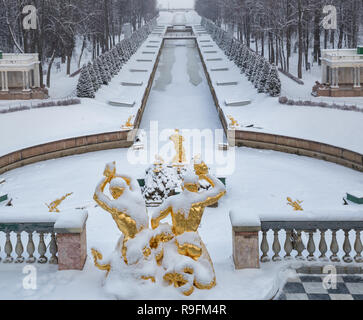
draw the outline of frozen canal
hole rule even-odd
[[[151,121],[158,121],[159,129],[173,129],[177,128],[182,129],[221,129],[221,125],[207,81],[205,75],[198,51],[194,40],[166,40],[164,46],[152,89],[146,106],[144,115],[141,124],[141,128],[148,129]]]

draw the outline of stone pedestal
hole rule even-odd
[[[237,269],[260,268],[259,259],[259,232],[261,229],[261,223],[258,217],[253,216],[249,216],[245,217],[242,212],[231,211],[230,216],[232,226],[233,256],[235,267]]]
[[[233,227],[233,258],[236,269],[259,268],[259,236],[260,227],[248,227],[244,228],[238,227]]]
[[[58,256],[58,270],[83,270],[87,255],[86,230],[85,228],[81,233],[69,233],[57,234]]]
[[[87,255],[86,221],[88,216],[86,211],[83,212],[77,213],[72,212],[71,214],[61,213],[54,226],[55,233],[57,234],[58,258],[58,270],[83,270]]]

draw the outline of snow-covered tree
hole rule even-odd
[[[102,55],[98,58],[97,57],[98,66],[100,67],[100,71],[103,84],[106,85],[111,81],[111,76],[108,65],[107,60],[106,62],[105,57],[106,56]]]
[[[281,83],[279,78],[278,71],[275,65],[274,64],[271,68],[270,73],[266,82],[266,86],[265,91],[271,95],[269,96],[275,97],[279,96],[281,92]]]
[[[90,74],[88,65],[85,65],[82,69],[79,80],[77,86],[77,95],[78,97],[89,98],[95,98],[95,91],[93,85],[92,79]]]
[[[264,64],[263,69],[260,76],[257,88],[259,93],[264,93],[266,89],[266,83],[270,73],[271,66],[267,60],[264,60]]]
[[[94,65],[89,62],[87,65],[88,70],[91,78],[94,90],[94,92],[98,92],[97,91],[99,88],[97,76],[93,66]]]
[[[160,203],[169,197],[175,194],[180,189],[182,182],[182,173],[184,172],[178,173],[174,167],[169,167],[163,164],[154,164],[146,170],[145,185],[142,189],[142,193],[147,203]]]
[[[103,83],[103,80],[102,79],[100,67],[98,61],[100,60],[96,59],[93,62],[93,68],[95,72],[97,80],[97,87],[100,88]]]

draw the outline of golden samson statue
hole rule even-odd
[[[193,170],[189,169],[184,176],[181,194],[169,198],[152,214],[151,227],[149,229],[149,221],[145,202],[141,195],[138,184],[130,177],[117,174],[115,163],[106,165],[103,178],[97,186],[93,199],[105,210],[110,213],[122,234],[114,252],[117,257],[121,252],[122,260],[117,263],[125,263],[125,278],[128,270],[133,270],[132,275],[137,274],[137,280],[143,281],[150,280],[154,282],[163,281],[172,285],[185,295],[189,295],[193,293],[195,287],[199,289],[211,289],[216,285],[216,279],[213,264],[206,248],[198,232],[205,208],[215,203],[226,194],[224,185],[217,178],[210,174],[207,166],[202,162],[195,162]],[[103,257],[99,251],[92,249],[95,265],[101,270],[107,271],[107,276],[113,271],[113,261],[103,264],[99,262]],[[199,183],[202,179],[206,181],[212,186],[207,190],[200,190]],[[170,214],[172,219],[172,226],[160,222]],[[109,197],[104,191],[109,184]],[[180,141],[176,135],[174,141]]]

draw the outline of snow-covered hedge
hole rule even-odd
[[[91,62],[83,66],[78,82],[77,89],[77,97],[95,98],[95,94],[102,85],[107,85],[116,74],[120,71],[122,67],[138,49],[152,31],[157,22],[156,17],[155,18],[146,23],[145,25],[133,33],[129,39],[124,39],[111,49],[98,57],[91,63]]]
[[[349,111],[363,112],[363,109],[358,108],[356,105],[349,105],[343,104],[345,105],[339,105],[335,103],[330,104],[326,102],[321,101],[301,100],[296,100],[290,99],[284,96],[283,96],[279,98],[279,102],[280,104],[284,104],[292,106],[303,106],[316,107],[320,107],[334,109]]]
[[[259,93],[267,93],[274,97],[280,96],[281,90],[281,83],[277,68],[274,64],[272,64],[262,56],[258,54],[216,25],[210,20],[203,17],[201,23],[216,43],[224,52],[229,59],[234,62],[241,69],[241,73],[245,73],[246,77],[254,84]]]

